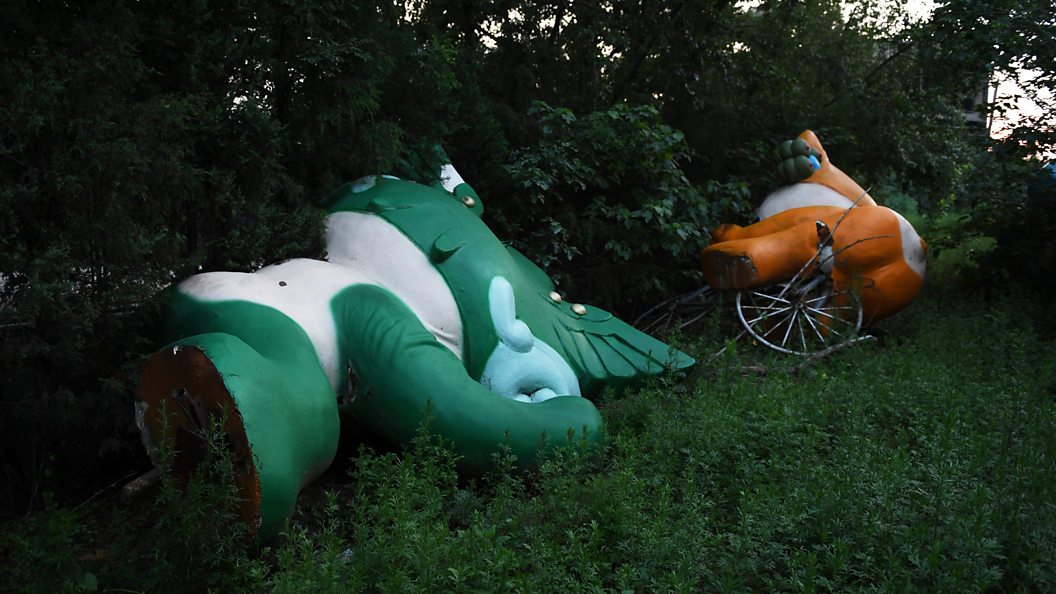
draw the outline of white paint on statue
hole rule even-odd
[[[926,253],[925,246],[920,236],[909,222],[900,214],[895,211],[891,210],[897,218],[899,223],[902,249],[902,256],[907,265],[923,279],[926,267]]]
[[[854,202],[841,194],[824,185],[813,183],[799,183],[783,187],[769,194],[757,210],[757,215],[762,220],[791,209],[812,206],[831,206],[845,208],[851,207]]]
[[[330,305],[336,295],[352,285],[365,284],[383,287],[401,299],[418,317],[427,330],[458,357],[462,357],[462,323],[453,295],[442,277],[416,245],[389,223],[374,215],[342,212],[328,216],[326,236],[329,262],[307,259],[296,259],[263,268],[253,273],[215,272],[196,275],[179,284],[179,291],[206,302],[236,300],[261,304],[286,314],[305,331],[312,343],[322,367],[335,391],[344,372],[344,363],[338,360],[338,331]]]
[[[454,166],[450,164],[447,164],[441,167],[440,178],[443,188],[449,192],[453,193],[456,187],[466,182],[464,180],[457,171]]]

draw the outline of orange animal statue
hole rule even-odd
[[[711,245],[702,252],[701,259],[707,281],[714,288],[725,290],[755,289],[776,284],[803,273],[822,272],[828,276],[833,293],[854,293],[861,304],[861,321],[867,324],[892,315],[909,304],[918,293],[924,278],[926,245],[908,221],[895,211],[877,204],[869,194],[831,162],[816,135],[808,129],[795,140],[785,142],[779,150],[782,161],[779,167],[783,180],[790,183],[769,195],[757,211],[760,221],[746,227],[724,224],[713,230]]]

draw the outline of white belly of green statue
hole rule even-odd
[[[193,276],[177,286],[179,291],[201,301],[246,301],[270,307],[283,313],[300,326],[308,336],[331,385],[337,390],[344,369],[338,358],[337,328],[330,305],[335,295],[353,284],[366,284],[384,287],[403,301],[417,316],[428,331],[441,343],[461,359],[463,347],[463,328],[457,305],[446,282],[421,251],[395,227],[377,216],[355,213],[335,213],[327,221],[328,261],[296,259],[263,268],[253,273],[213,272]]]

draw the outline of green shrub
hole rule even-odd
[[[1051,560],[1056,553],[1056,447],[1056,343],[1040,339],[1030,324],[1039,307],[1022,297],[995,295],[993,305],[929,290],[915,305],[877,327],[878,339],[790,372],[793,361],[750,344],[729,342],[722,357],[707,357],[725,343],[717,316],[704,339],[686,346],[703,362],[689,377],[664,377],[621,395],[607,394],[601,405],[611,439],[602,457],[571,447],[550,455],[535,474],[521,472],[508,452],[496,454],[494,470],[481,477],[459,477],[456,458],[444,444],[425,431],[403,452],[357,451],[347,479],[331,480],[324,498],[308,488],[284,540],[263,551],[245,541],[225,448],[210,437],[211,453],[184,485],[170,476],[143,513],[117,512],[109,537],[110,555],[93,566],[75,560],[91,534],[78,530],[78,515],[60,508],[22,524],[3,543],[20,580],[3,582],[25,588],[76,590],[96,574],[101,589],[314,592],[363,591],[851,591],[1048,591],[1056,586]]]
[[[969,289],[983,283],[986,276],[1007,277],[1009,271],[985,266],[991,262],[998,245],[994,237],[983,232],[968,214],[956,212],[948,212],[929,216],[921,232],[929,247],[929,267],[927,272],[929,281],[952,290]]]
[[[530,112],[538,121],[539,139],[515,152],[507,171],[521,202],[504,204],[498,224],[507,239],[551,273],[562,288],[575,294],[589,296],[610,307],[627,306],[646,298],[654,298],[702,282],[696,256],[709,241],[709,230],[716,224],[713,208],[724,213],[741,208],[748,198],[744,184],[710,184],[701,189],[688,181],[681,167],[691,156],[682,134],[662,122],[655,107],[620,104],[578,118],[571,110],[537,103]]]
[[[478,480],[457,480],[450,454],[435,442],[419,441],[403,455],[359,453],[350,492],[329,498],[320,531],[298,530],[277,556],[282,560],[268,583],[281,591],[310,591],[336,580],[353,590],[592,591],[1026,591],[1050,589],[1056,576],[1046,561],[1056,550],[1056,470],[1047,462],[1056,452],[1048,436],[1056,427],[1056,346],[1039,340],[1030,327],[1030,304],[1009,299],[984,316],[976,304],[926,300],[887,322],[879,344],[865,344],[791,374],[788,360],[741,343],[686,379],[659,380],[619,398],[607,398],[603,410],[612,437],[605,458],[591,458],[572,448],[545,460],[537,475],[518,474],[509,459],[498,455],[496,471]],[[743,374],[747,363],[772,370],[768,375]],[[696,347],[715,350],[722,343],[713,341]]]
[[[84,569],[76,560],[75,537],[79,531],[81,518],[76,511],[49,504],[45,510],[22,521],[9,533],[0,538],[0,550],[5,561],[0,581],[0,589],[27,593],[78,592],[88,592],[97,590],[98,580],[94,574]]]
[[[171,444],[159,443],[155,454],[162,477],[148,509],[135,516],[121,509],[114,513],[112,530],[116,535],[111,555],[117,562],[106,566],[110,572],[102,576],[107,585],[118,587],[129,585],[149,591],[192,592],[216,591],[223,592],[235,590],[266,571],[257,556],[250,528],[239,514],[240,496],[235,476],[234,455],[224,434],[222,419],[213,418],[211,424],[196,434],[202,441],[202,458],[186,476],[174,471],[175,452]]]

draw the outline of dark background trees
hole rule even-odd
[[[1039,70],[1027,93],[1054,88],[1053,11],[1049,2],[946,1],[922,24],[904,20],[899,3],[765,0],[749,10],[729,0],[567,2],[527,0],[396,2],[233,2],[8,2],[0,11],[0,446],[0,508],[16,512],[40,504],[44,492],[75,500],[143,463],[131,417],[131,397],[142,356],[153,348],[149,332],[156,296],[166,285],[200,270],[249,270],[287,257],[319,255],[320,200],[338,184],[365,174],[398,170],[404,154],[438,140],[485,200],[494,230],[543,264],[576,297],[631,315],[657,299],[700,283],[695,256],[718,221],[744,220],[763,193],[776,184],[769,152],[778,141],[814,127],[839,166],[923,224],[944,282],[990,282],[1022,273],[1008,257],[1041,253],[1028,272],[1042,282],[1055,259],[1045,234],[1022,224],[1051,201],[1051,188],[1028,204],[1027,181],[1039,167],[1023,157],[1055,146],[1051,122],[1029,121],[1000,144],[965,122],[964,109],[994,71]]]

